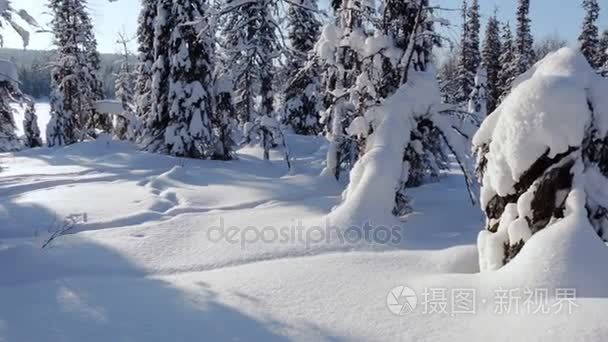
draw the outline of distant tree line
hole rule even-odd
[[[55,58],[53,51],[27,50],[2,48],[0,51],[0,58],[9,60],[17,65],[21,91],[37,99],[49,98],[51,91],[51,69],[50,64]],[[120,62],[121,56],[117,54],[101,54],[101,60],[100,75],[103,86],[104,98],[115,98],[115,85],[116,75],[120,70]]]

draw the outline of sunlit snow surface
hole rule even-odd
[[[41,148],[0,156],[0,265],[0,341],[438,341],[509,341],[513,340],[602,341],[608,337],[604,316],[608,309],[608,277],[589,265],[589,260],[608,257],[599,250],[581,251],[572,236],[591,237],[570,228],[535,234],[516,262],[497,272],[478,274],[475,238],[483,225],[480,210],[470,204],[461,175],[454,170],[440,181],[410,191],[415,212],[403,222],[403,238],[390,246],[361,242],[349,244],[334,240],[305,244],[295,239],[233,243],[209,233],[222,222],[237,229],[292,226],[302,221],[304,236],[315,237],[314,226],[325,224],[325,216],[339,201],[344,185],[319,176],[328,146],[323,138],[287,136],[294,159],[294,170],[289,173],[278,152],[269,162],[261,160],[262,151],[254,147],[240,151],[239,160],[229,162],[189,160],[145,153],[128,143],[102,139],[57,149]],[[519,311],[497,312],[497,294],[502,289],[546,288],[551,295],[560,287],[580,289],[573,313],[529,313],[521,298]],[[411,287],[419,297],[415,311],[399,316],[387,308],[387,295],[398,285]],[[39,248],[59,223],[69,214],[86,214],[88,221],[75,225],[71,235],[60,237],[47,248]],[[451,303],[455,289],[474,290],[476,302],[474,313],[456,313]],[[431,313],[432,299],[440,312]],[[425,297],[425,292],[434,291],[436,297]]]

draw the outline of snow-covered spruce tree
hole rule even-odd
[[[23,142],[26,147],[30,148],[41,147],[43,144],[40,134],[38,123],[38,119],[36,114],[35,103],[33,99],[27,99],[26,107],[24,115],[23,126],[24,135]]]
[[[277,30],[279,26],[274,17],[278,10],[276,0],[263,0],[252,2],[245,2],[238,0],[227,0],[223,11],[228,17],[225,24],[224,31],[226,37],[230,37],[229,58],[225,63],[231,69],[235,80],[234,85],[234,95],[235,109],[245,135],[245,142],[250,143],[259,142],[264,150],[264,159],[269,159],[270,149],[280,143],[281,137],[280,127],[276,119],[273,83],[274,64],[280,56],[282,48],[277,35]]]
[[[367,43],[371,45],[370,50],[377,49],[370,59],[369,55],[364,64],[364,76],[376,86],[372,94],[377,94],[373,99],[380,103],[392,95],[407,82],[409,72],[426,72],[431,60],[432,50],[435,45],[439,45],[439,37],[434,34],[434,22],[426,19],[433,17],[428,1],[411,2],[407,3],[396,0],[386,1],[381,30],[382,34],[376,34],[373,38],[369,38]],[[402,179],[397,192],[394,212],[395,216],[403,216],[408,210],[407,198],[405,194],[406,188],[418,186],[431,179],[437,179],[441,170],[447,168],[447,157],[444,150],[443,140],[440,132],[434,123],[425,116],[415,117],[415,125],[412,129],[409,143],[404,154],[404,162],[408,164],[409,171],[407,176]],[[395,60],[393,53],[399,51],[406,56],[411,55],[410,59]],[[373,132],[378,124],[377,120],[368,120]],[[368,70],[377,68],[376,65],[381,65],[380,72],[375,75]],[[383,41],[387,42],[386,46],[379,43]],[[378,59],[378,55],[384,58]],[[359,80],[358,84],[364,83]]]
[[[337,12],[336,24],[329,24],[325,26],[319,41],[316,46],[316,54],[323,72],[321,78],[322,85],[325,95],[323,99],[323,110],[321,116],[330,145],[328,150],[327,161],[323,174],[332,176],[339,180],[343,171],[349,171],[359,157],[362,140],[356,137],[361,130],[357,130],[351,134],[347,131],[357,114],[357,109],[361,114],[362,104],[353,98],[357,80],[361,74],[362,52],[368,33],[364,29],[370,21],[374,12],[373,4],[368,0],[343,0]]]
[[[481,123],[488,114],[487,101],[488,103],[487,78],[487,73],[484,67],[479,67],[475,79],[475,83],[474,88],[470,96],[468,107],[468,111],[471,116],[476,120]]]
[[[171,34],[176,25],[171,14],[172,4],[172,0],[159,0],[156,4],[155,16],[153,22],[153,57],[154,61],[152,65],[149,101],[149,113],[145,115],[145,120],[143,123],[143,131],[140,141],[144,149],[153,152],[167,153],[167,148],[165,141],[165,132],[169,123],[169,108],[170,64],[170,59],[169,52],[171,40]],[[140,106],[146,105],[145,99],[139,98]],[[145,106],[140,108],[145,111]]]
[[[494,110],[498,105],[501,93],[499,75],[502,68],[500,61],[502,47],[500,33],[500,24],[496,12],[494,15],[488,19],[486,30],[485,39],[483,46],[482,59],[482,64],[486,70],[487,74],[487,110],[488,114],[494,111]]]
[[[602,66],[600,54],[599,39],[599,30],[596,23],[599,17],[600,8],[597,0],[582,0],[582,6],[586,13],[583,22],[582,31],[578,38],[581,51],[593,68],[598,68]]]
[[[214,68],[213,56],[214,52],[213,41],[207,20],[208,8],[206,0],[174,0],[172,6],[170,14],[171,20],[175,25],[171,34],[169,56],[170,74],[169,95],[168,99],[169,107],[169,121],[164,134],[165,148],[168,153],[174,156],[196,158],[208,158],[214,153],[213,135],[210,118],[212,111],[213,91],[212,72]]]
[[[608,180],[608,128],[606,124],[608,105],[605,95],[608,90],[608,80],[597,75],[587,62],[584,56],[573,49],[564,48],[547,57],[526,74],[520,83],[505,100],[502,106],[486,120],[474,138],[474,144],[479,153],[478,173],[482,185],[481,204],[487,218],[485,230],[481,232],[478,241],[481,270],[490,270],[499,268],[510,261],[520,252],[532,235],[543,229],[570,229],[562,223],[576,221],[573,229],[593,228],[602,239],[608,240],[608,203],[605,196],[605,185]]]
[[[499,58],[499,63],[501,68],[498,74],[498,87],[499,96],[498,101],[499,103],[510,93],[512,84],[514,80],[519,74],[515,62],[515,52],[513,44],[513,39],[509,23],[505,23],[502,30],[501,49],[501,54]]]
[[[138,55],[137,76],[135,87],[135,92],[136,114],[139,122],[145,123],[150,115],[151,105],[152,73],[152,69],[154,62],[154,22],[156,17],[157,5],[158,0],[141,0],[141,8],[138,20],[137,34],[138,50]],[[140,127],[135,133],[136,140],[142,140],[143,127]]]
[[[313,135],[319,134],[322,130],[319,113],[320,109],[320,74],[317,60],[313,58],[307,62],[308,57],[311,53],[319,37],[321,23],[317,17],[317,0],[297,0],[289,5],[288,14],[288,34],[292,52],[289,56],[287,75],[289,79],[285,94],[285,100],[283,112],[283,123],[291,127],[296,134]]]
[[[372,129],[366,140],[365,151],[350,173],[350,182],[343,196],[344,201],[330,215],[341,223],[361,224],[366,221],[381,222],[393,216],[401,217],[411,211],[405,189],[409,186],[414,186],[425,172],[439,169],[443,152],[439,141],[454,142],[451,125],[437,112],[441,107],[441,97],[436,72],[431,62],[432,49],[438,37],[433,33],[434,16],[427,0],[416,2],[394,2],[398,7],[407,4],[407,10],[415,12],[413,16],[396,16],[412,20],[388,26],[400,27],[405,35],[399,35],[400,39],[407,39],[404,50],[397,48],[394,39],[384,39],[385,45],[379,44],[382,40],[376,41],[379,36],[375,35],[368,48],[380,46],[379,50],[394,51],[396,56],[404,56],[397,59],[396,68],[399,72],[398,89],[379,105],[372,107],[365,113],[365,118],[372,124]],[[463,150],[456,150],[448,143],[455,155],[460,158]],[[401,10],[395,13],[405,13]]]
[[[221,72],[216,72],[215,89],[215,107],[211,119],[215,137],[214,141],[215,145],[211,158],[217,160],[231,160],[236,159],[235,150],[238,148],[235,133],[238,128],[238,122],[233,103],[232,93],[233,87],[231,73],[222,74]]]
[[[133,69],[131,62],[131,55],[127,47],[127,41],[121,34],[119,42],[122,44],[123,54],[119,72],[116,76],[115,89],[116,98],[121,102],[123,110],[121,114],[116,116],[113,131],[115,137],[121,140],[126,140],[135,141],[139,123],[134,111],[135,101],[135,89]]]
[[[605,70],[608,71],[605,67],[606,65],[607,67],[608,59],[608,29],[605,29],[602,34],[598,44],[599,48],[598,53],[598,63],[600,66],[601,70]]]
[[[99,53],[97,49],[97,42],[94,33],[94,29],[86,7],[87,1],[76,1],[78,5],[76,12],[79,17],[82,43],[83,59],[82,78],[88,83],[88,87],[84,91],[86,92],[85,96],[93,102],[103,99],[103,85],[99,74],[101,61]],[[85,123],[85,127],[94,134],[93,130],[98,129],[109,134],[112,130],[112,118],[108,115],[102,115],[96,111],[93,105],[88,112],[88,122]]]
[[[448,55],[439,69],[438,74],[443,101],[444,103],[449,104],[455,104],[458,96],[458,90],[459,86],[458,82],[458,66],[460,55],[460,51],[454,51]]]
[[[91,116],[94,112],[94,103],[97,98],[96,89],[94,89],[95,71],[91,68],[90,59],[92,32],[87,31],[92,28],[82,21],[87,17],[86,10],[86,1],[68,0],[51,0],[49,5],[53,18],[51,25],[55,38],[54,42],[56,46],[56,60],[53,64],[52,75],[52,92],[50,100],[51,107],[50,111],[51,117],[47,126],[47,144],[52,147],[72,144],[86,137],[88,123],[91,122]]]
[[[17,68],[12,62],[4,60],[0,60],[0,152],[7,152],[19,150],[22,144],[16,133],[16,128],[13,116],[14,109],[11,105],[14,103],[23,103],[25,98],[18,86],[18,79]]]
[[[235,151],[239,146],[239,142],[243,140],[234,104],[234,99],[233,92],[235,79],[232,66],[241,52],[239,48],[242,32],[231,29],[238,20],[238,15],[228,14],[215,16],[216,34],[217,55],[214,76],[214,85],[215,93],[214,110],[211,119],[214,132],[216,145],[214,155],[210,158],[218,160],[232,160],[237,158]],[[215,13],[221,13],[226,8],[224,0],[216,0],[213,7]]]
[[[474,86],[474,79],[478,68],[481,63],[480,40],[480,9],[478,0],[473,0],[470,7],[467,3],[467,0],[463,0],[463,26],[461,42],[461,54],[458,68],[459,72],[458,78],[459,82],[459,94],[457,98],[457,102],[466,104]]]
[[[514,48],[515,54],[514,61],[517,72],[517,76],[524,73],[533,65],[536,60],[535,54],[533,49],[534,45],[533,37],[531,31],[531,21],[529,17],[530,0],[518,0],[518,7],[516,16],[517,22],[517,28],[514,43]]]

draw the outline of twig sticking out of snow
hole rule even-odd
[[[47,247],[56,239],[61,236],[68,234],[73,231],[76,226],[80,223],[87,223],[87,216],[86,212],[81,214],[72,214],[68,216],[60,222],[55,222],[49,230],[51,233],[50,237],[46,239],[41,248],[43,249]]]

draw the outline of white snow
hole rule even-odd
[[[608,277],[604,269],[608,251],[589,225],[583,205],[586,179],[577,178],[567,202],[566,218],[530,237],[519,255],[499,271],[479,273],[476,238],[483,225],[481,212],[470,204],[461,173],[454,168],[442,181],[407,191],[415,211],[402,222],[391,220],[392,197],[384,203],[364,194],[392,192],[405,166],[399,161],[408,137],[400,134],[384,134],[394,139],[374,139],[367,157],[353,171],[344,202],[335,214],[327,216],[333,206],[341,202],[342,186],[331,178],[318,176],[324,166],[328,145],[324,138],[287,135],[295,171],[288,171],[280,152],[273,150],[270,161],[261,160],[258,146],[240,149],[238,160],[227,162],[191,160],[141,152],[136,146],[107,137],[56,149],[40,148],[0,156],[0,321],[0,341],[451,341],[602,341],[608,338],[604,315],[608,309]],[[426,101],[437,88],[431,80],[416,79],[415,88],[401,90],[378,111],[379,129],[398,132],[411,126],[411,113],[433,112],[435,104]],[[358,239],[351,243],[338,238],[349,224],[365,218],[392,225],[398,234],[390,245]],[[386,305],[389,292],[398,285],[411,287],[417,295],[418,307],[401,317],[390,312]],[[524,304],[524,290],[547,290],[550,313],[533,313]],[[39,248],[68,215],[86,214],[86,222],[78,222],[69,235],[59,237],[44,249]],[[475,291],[475,312],[453,314],[453,292],[463,290]],[[555,293],[560,289],[576,289],[575,306],[571,313],[554,311],[562,303]],[[500,291],[518,291],[518,311],[498,312]],[[502,118],[495,112],[484,125],[506,126],[507,117]],[[513,214],[498,231],[506,233],[509,223],[516,220],[517,206],[506,209]],[[562,89],[553,80],[530,89]],[[219,228],[233,231],[235,235],[218,240]],[[428,312],[433,303],[446,308],[444,313]],[[430,290],[439,295],[432,303],[425,295]],[[597,198],[605,195],[607,189],[598,189]]]
[[[5,169],[0,176],[0,269],[0,340],[15,341],[202,340],[301,341],[361,340],[370,341],[423,340],[427,341],[540,339],[547,338],[558,341],[603,340],[608,334],[601,313],[608,309],[606,284],[600,264],[589,259],[605,252],[597,241],[593,250],[579,251],[577,239],[595,239],[575,228],[542,232],[532,237],[521,255],[500,272],[478,275],[475,236],[482,225],[480,213],[468,203],[460,173],[451,173],[441,182],[410,191],[416,210],[403,224],[403,238],[393,245],[343,244],[336,240],[318,242],[311,227],[303,230],[309,244],[292,241],[212,242],[208,235],[214,226],[237,227],[295,226],[300,220],[305,228],[321,222],[332,206],[339,202],[341,189],[336,183],[318,175],[328,147],[324,139],[290,135],[289,141],[298,173],[289,174],[278,152],[269,163],[259,159],[260,151],[252,148],[241,152],[239,161],[225,162],[187,160],[140,152],[131,144],[103,139],[58,149],[42,148],[0,156]],[[571,315],[541,314],[495,314],[493,294],[496,289],[532,286],[560,286],[577,286],[579,293],[578,306]],[[463,288],[476,290],[478,298],[476,314],[458,315],[424,313],[423,298],[424,288],[456,289]],[[386,308],[386,295],[397,285],[410,286],[418,295],[419,307],[407,316],[395,316]],[[77,213],[87,213],[88,221],[78,225],[73,234],[58,238],[49,248],[39,249],[54,218]],[[583,214],[575,212],[567,217],[576,221]]]

